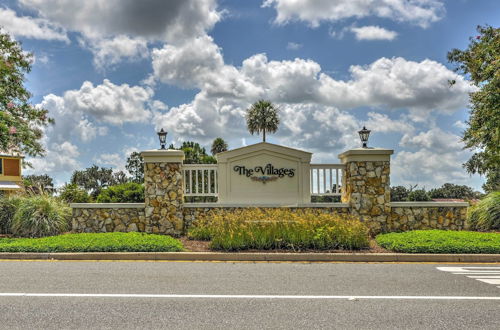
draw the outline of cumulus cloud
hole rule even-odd
[[[112,38],[94,39],[82,39],[81,44],[85,47],[89,48],[94,55],[94,65],[99,69],[103,69],[106,67],[115,65],[126,59],[130,61],[147,58],[149,57],[149,52],[146,40],[141,38],[131,38],[125,35],[120,35]]]
[[[300,1],[292,0],[265,0],[262,7],[273,7],[276,11],[277,15],[274,21],[278,24],[285,24],[292,21],[301,21],[306,22],[313,27],[317,27],[323,22],[332,22],[339,21],[343,19],[352,18],[358,19],[371,16],[390,19],[399,22],[406,22],[426,28],[432,23],[441,19],[445,13],[444,5],[441,1],[435,0],[323,0],[304,0]]]
[[[7,8],[0,8],[0,26],[6,30],[11,35],[15,37],[22,37],[34,39],[49,40],[55,40],[69,42],[69,40],[65,31],[62,27],[49,21],[49,20],[41,18],[36,18],[28,16],[18,16],[15,11]]]
[[[403,135],[399,145],[407,149],[397,153],[394,158],[392,164],[393,180],[399,184],[413,184],[417,183],[428,188],[436,187],[448,182],[463,184],[467,184],[470,179],[461,165],[470,157],[470,152],[462,149],[464,148],[459,136],[436,127],[424,132]]]
[[[388,30],[384,28],[377,26],[365,26],[361,27],[350,27],[350,31],[354,33],[357,40],[393,40],[397,37],[397,33],[394,31]]]
[[[59,175],[62,173],[69,173],[81,166],[77,159],[80,155],[77,146],[67,141],[60,143],[53,143],[47,144],[47,140],[44,141],[44,146],[47,151],[45,158],[32,158],[27,160],[32,163],[33,168],[26,171],[28,173],[40,174]]]
[[[217,10],[216,0],[147,0],[143,1],[129,0],[88,0],[84,1],[62,0],[19,0],[23,6],[37,12],[41,20],[53,22],[70,31],[79,32],[84,40],[81,44],[89,48],[95,55],[94,61],[97,67],[101,69],[108,65],[112,66],[124,59],[133,60],[141,59],[148,55],[147,48],[148,42],[167,42],[171,44],[177,44],[206,35],[206,31],[210,30],[221,18],[223,13]]]

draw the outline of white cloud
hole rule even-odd
[[[407,134],[403,136],[400,142],[400,146],[417,150],[413,151],[402,150],[396,154],[391,165],[395,184],[418,184],[427,188],[437,187],[447,182],[462,184],[468,184],[470,177],[463,168],[461,164],[465,162],[470,156],[470,152],[463,149],[463,144],[460,140],[460,137],[456,135],[438,128],[434,128],[417,134]]]
[[[366,125],[368,127],[373,127],[376,132],[383,133],[395,132],[402,133],[406,133],[413,132],[416,128],[403,116],[399,120],[394,120],[390,118],[387,114],[378,113],[374,112],[368,112],[369,119],[362,125]]]
[[[4,28],[9,34],[15,37],[22,37],[34,39],[51,40],[57,40],[66,42],[70,42],[64,29],[48,20],[40,18],[35,18],[28,16],[18,16],[13,10],[5,8],[0,8],[0,27]]]
[[[78,147],[67,141],[60,143],[52,143],[48,145],[44,143],[45,149],[47,150],[45,158],[36,158],[28,159],[31,163],[34,169],[27,170],[27,173],[41,174],[58,175],[65,173],[69,173],[81,166],[77,159],[80,154]]]
[[[95,57],[94,62],[97,68],[102,69],[108,66],[112,66],[124,59],[133,60],[143,59],[147,54],[147,43],[160,41],[172,44],[181,44],[189,40],[205,36],[207,32],[222,18],[223,12],[217,10],[216,0],[150,0],[146,2],[133,0],[88,0],[84,1],[62,0],[20,0],[21,5],[35,11],[44,20],[53,22],[70,31],[79,32],[83,36],[81,44],[91,50]]]
[[[313,27],[317,27],[323,22],[334,22],[349,18],[353,18],[358,19],[371,16],[390,19],[399,22],[407,22],[418,25],[424,28],[441,19],[445,12],[444,5],[441,1],[435,0],[328,0],[265,0],[262,7],[274,7],[277,13],[275,20],[276,24],[285,24],[292,21],[301,21],[306,22]]]
[[[104,153],[94,158],[94,160],[98,166],[111,167],[116,171],[122,171],[126,172],[125,166],[126,164],[126,159],[125,155],[116,153]]]
[[[384,28],[377,26],[365,26],[361,27],[351,27],[350,30],[354,33],[357,40],[393,40],[397,37],[397,33],[394,31],[388,30]]]
[[[74,113],[81,113],[90,115],[98,121],[119,125],[128,122],[145,122],[152,116],[148,106],[154,93],[151,89],[138,86],[129,86],[128,84],[116,85],[105,79],[101,85],[94,86],[91,82],[85,81],[79,90],[71,90],[64,93],[64,106]]]
[[[288,42],[287,47],[285,47],[289,50],[297,50],[301,48],[302,48],[303,45],[299,43],[292,42]]]
[[[452,125],[458,128],[463,130],[467,129],[468,126],[466,122],[458,120],[459,121],[457,121]]]
[[[107,66],[112,66],[119,63],[124,59],[132,61],[149,57],[149,52],[146,40],[141,38],[131,38],[125,35],[120,35],[112,38],[92,39],[82,40],[82,44],[91,50],[94,55],[94,65],[101,70]]]

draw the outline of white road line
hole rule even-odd
[[[381,299],[408,300],[500,300],[500,296],[364,296],[334,295],[330,296],[306,295],[213,295],[191,294],[97,294],[75,293],[0,293],[0,297],[80,297],[85,298],[89,297],[94,298],[158,298],[175,299],[184,298],[191,299],[195,298],[202,299],[298,299],[312,299],[337,300],[370,299],[368,300]]]
[[[498,284],[500,284],[500,279],[485,279],[481,278],[481,279],[478,278],[477,280],[485,283],[497,285]]]

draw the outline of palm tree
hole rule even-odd
[[[227,143],[221,138],[219,137],[215,139],[214,140],[211,147],[211,152],[214,156],[218,153],[223,152],[228,150],[228,146]]]
[[[278,129],[279,121],[278,114],[278,110],[270,101],[260,100],[252,105],[247,111],[246,117],[248,130],[252,134],[262,132],[263,136],[263,142],[266,142],[266,132],[275,133]]]

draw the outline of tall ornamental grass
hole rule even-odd
[[[321,213],[310,210],[298,210],[294,212],[286,209],[266,209],[252,208],[232,211],[212,211],[203,218],[197,221],[188,234],[191,239],[211,240],[210,247],[215,250],[222,250],[226,251],[252,249],[289,249],[294,250],[315,249],[319,250],[338,249],[355,250],[368,248],[369,244],[368,228],[362,222],[349,216]]]
[[[11,196],[4,196],[0,197],[0,234],[11,234],[11,225],[16,211],[22,198],[16,195]]]
[[[14,235],[24,237],[38,237],[56,235],[68,230],[71,216],[71,209],[68,205],[56,198],[45,194],[35,195],[25,197],[21,197],[19,203],[12,219],[11,230]]]
[[[489,194],[480,201],[475,205],[470,208],[468,212],[468,218],[467,220],[469,224],[471,229],[476,230],[484,231],[495,230],[500,230],[500,191],[496,191]]]

